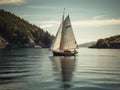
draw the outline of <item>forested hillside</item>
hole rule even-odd
[[[0,10],[0,35],[9,43],[8,46],[13,47],[34,47],[36,45],[40,45],[42,47],[49,47],[51,43],[53,38],[55,37],[49,34],[51,33],[48,33],[46,30],[46,32],[42,29],[38,27],[35,25],[33,25],[21,18],[9,12],[2,10]]]
[[[92,48],[111,48],[116,49],[114,48],[119,49],[120,49],[120,35],[114,35],[116,36],[111,36],[111,37],[97,40],[96,44],[95,44],[89,47]]]

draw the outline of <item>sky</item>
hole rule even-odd
[[[65,7],[65,16],[70,15],[71,22],[76,40],[78,44],[86,42],[95,41],[98,39],[103,38],[109,37],[111,36],[120,34],[120,0],[0,0],[0,9],[5,9],[3,10],[9,11],[33,24],[37,25],[37,26],[42,28],[46,31],[47,31],[51,34],[56,35],[57,31],[61,21],[62,20],[63,10]]]

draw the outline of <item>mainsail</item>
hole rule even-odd
[[[56,35],[56,37],[53,42],[50,48],[52,51],[60,51],[69,50],[73,50],[77,48],[77,44],[73,33],[72,25],[71,24],[69,15],[67,16],[65,20],[64,19],[64,14],[62,20],[62,21],[59,27],[58,31]]]
[[[61,45],[61,49],[64,50],[76,49],[77,47],[76,41],[74,36],[72,26],[70,21],[69,14],[64,21],[63,23],[62,36],[61,40],[62,38],[61,42],[62,44]]]

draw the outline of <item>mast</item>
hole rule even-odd
[[[65,7],[63,10],[63,17],[65,14]]]
[[[63,33],[64,24],[64,20],[65,8],[63,10],[63,14],[62,23],[62,27],[61,36],[60,49],[61,52],[63,44],[62,42],[63,36],[64,31]]]

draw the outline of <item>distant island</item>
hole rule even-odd
[[[83,43],[78,45],[78,47],[88,47],[96,43],[95,41],[91,41],[93,42],[89,42]]]
[[[94,44],[88,47],[91,48],[103,48],[116,49],[120,49],[120,35],[114,35],[116,36],[112,36],[107,38],[96,40],[98,41]]]
[[[35,25],[31,24],[25,20],[9,12],[2,10],[0,10],[0,47],[5,47],[5,46],[9,48],[22,48],[29,47],[27,48],[32,47],[50,47],[52,41],[54,37],[54,36],[40,28]]]

